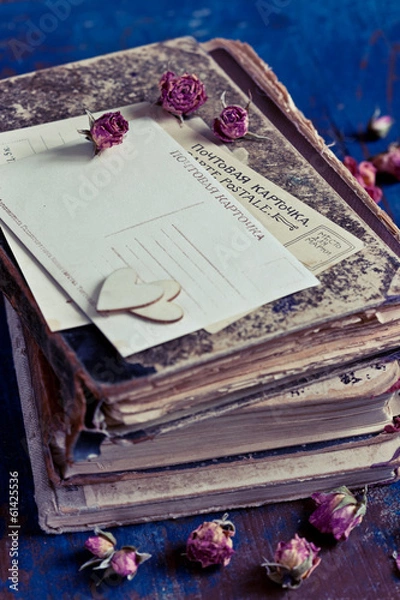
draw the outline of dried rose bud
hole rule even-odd
[[[225,98],[226,94],[225,91],[221,97],[221,101],[223,109],[219,116],[214,119],[212,127],[215,136],[225,143],[230,143],[243,138],[261,140],[267,139],[266,137],[253,133],[249,131],[249,117],[248,112],[251,102],[251,96],[245,108],[235,105],[227,106]]]
[[[358,171],[360,179],[361,177],[362,183],[366,189],[375,185],[376,178],[376,174],[377,170],[371,162],[367,161],[361,161],[358,166]]]
[[[116,540],[112,534],[108,532],[105,532],[100,529],[96,528],[95,531],[96,535],[88,538],[85,542],[84,546],[88,550],[97,558],[105,558],[110,555],[113,551],[116,544]]]
[[[345,156],[343,163],[357,180],[360,185],[364,188],[373,200],[377,203],[382,199],[383,194],[382,189],[375,185],[377,168],[369,161],[363,161],[358,164],[354,158],[350,156]]]
[[[135,576],[140,564],[149,559],[152,555],[145,553],[139,553],[135,547],[131,546],[123,546],[120,550],[116,551],[113,555],[110,562],[110,568],[115,573],[130,580]]]
[[[389,433],[396,433],[400,432],[400,416],[395,416],[392,423],[385,426],[384,428],[384,432]]]
[[[381,115],[379,109],[376,109],[374,113],[368,123],[367,130],[370,135],[373,139],[380,139],[385,138],[390,130],[394,123],[394,119],[387,115]]]
[[[366,490],[360,503],[346,486],[342,486],[328,493],[316,493],[312,495],[312,499],[317,503],[318,507],[310,517],[309,522],[317,528],[321,533],[330,533],[334,536],[336,540],[346,540],[353,529],[361,523],[366,512]]]
[[[394,177],[398,180],[400,180],[400,147],[397,143],[393,143],[389,145],[389,146],[387,151],[377,155],[372,160],[373,164],[379,173],[385,173],[390,175]]]
[[[95,569],[103,568],[107,568],[114,553],[115,546],[117,542],[115,538],[111,533],[103,531],[99,528],[96,527],[94,531],[95,535],[90,537],[86,540],[84,545],[86,549],[90,551],[94,556],[82,565],[79,570],[81,570],[91,566]]]
[[[288,542],[279,542],[275,553],[273,562],[266,561],[262,564],[267,570],[268,577],[273,581],[280,584],[284,588],[296,589],[301,584],[303,580],[309,577],[316,567],[320,564],[321,560],[318,556],[320,549],[313,544],[295,534],[294,538]]]
[[[129,129],[129,124],[121,114],[119,111],[106,113],[97,119],[88,111],[87,112],[89,119],[89,130],[79,130],[89,141],[93,142],[95,149],[95,155],[99,154],[102,151],[115,145],[121,144],[125,135]]]
[[[161,77],[159,83],[160,95],[159,102],[166,111],[180,117],[187,115],[195,111],[206,102],[207,97],[204,85],[196,75],[185,73],[180,77],[176,76],[174,72],[168,71]]]
[[[232,538],[235,533],[235,528],[233,524],[227,520],[227,514],[220,520],[215,520],[211,522],[204,522],[195,530],[190,535],[187,541],[186,554],[190,560],[200,562],[203,568],[208,566],[222,564],[224,567],[228,565],[234,552]]]
[[[213,124],[213,130],[215,135],[222,141],[228,143],[233,142],[238,139],[242,138],[248,133],[249,121],[248,113],[247,109],[236,105],[230,105],[232,106],[227,106],[223,109],[218,118],[215,118]]]

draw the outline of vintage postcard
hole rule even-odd
[[[2,167],[0,218],[124,357],[252,309],[283,296],[318,284],[317,279],[265,229],[263,225],[152,119],[145,117],[133,120],[126,141],[94,158],[92,146],[82,138],[34,155]],[[141,285],[169,279],[177,281],[182,289],[177,300],[185,315],[179,322],[170,324],[154,323],[128,313],[102,315],[96,308],[101,287],[111,272],[128,267],[134,270]]]

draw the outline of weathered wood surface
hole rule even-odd
[[[235,554],[228,568],[204,570],[188,562],[183,555],[187,535],[204,519],[200,517],[114,529],[120,544],[133,544],[152,554],[152,559],[142,566],[136,579],[118,586],[101,584],[97,589],[89,572],[78,573],[79,566],[88,556],[82,549],[86,534],[68,534],[54,537],[42,534],[36,523],[33,489],[3,308],[0,304],[0,358],[1,450],[0,589],[2,598],[56,598],[78,600],[97,598],[164,600],[197,599],[218,600],[260,600],[266,598],[314,598],[319,600],[394,599],[400,597],[400,575],[391,556],[396,547],[400,551],[400,484],[370,490],[368,512],[363,524],[352,532],[347,543],[334,543],[315,532],[306,522],[312,508],[308,501],[230,512],[230,518],[236,523]],[[348,153],[360,160],[378,152],[399,136],[400,108],[399,52],[400,6],[397,0],[345,0],[311,3],[305,0],[270,0],[248,4],[245,0],[217,1],[206,4],[159,1],[139,7],[124,0],[107,3],[90,0],[65,0],[54,30],[48,31],[55,22],[44,15],[55,14],[43,0],[32,3],[15,1],[0,3],[0,75],[4,77],[14,74],[184,34],[195,34],[200,40],[218,36],[239,38],[252,44],[290,90],[296,103],[315,124],[328,143],[333,141],[339,158]],[[272,558],[277,541],[290,539],[297,531],[322,547],[322,563],[298,591],[285,592],[267,579],[260,564],[264,558]],[[8,473],[18,470],[20,499],[19,592],[10,591],[7,580],[10,565],[8,527]],[[359,136],[376,106],[398,120],[389,137],[384,142],[364,143]],[[399,184],[385,185],[382,206],[400,223]],[[29,36],[28,21],[40,29]],[[17,40],[29,47],[18,46],[11,40]]]

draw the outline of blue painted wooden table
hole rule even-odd
[[[400,484],[370,489],[367,517],[345,543],[334,543],[311,528],[306,522],[312,508],[309,500],[231,512],[229,517],[236,523],[235,554],[228,568],[204,570],[187,561],[183,554],[187,535],[204,519],[197,516],[112,530],[120,544],[133,544],[152,555],[152,559],[145,563],[134,580],[118,585],[111,580],[96,587],[96,579],[88,572],[78,572],[79,565],[89,557],[82,547],[87,534],[45,535],[37,527],[32,481],[3,306],[0,300],[0,355],[1,457],[0,582],[1,598],[120,599],[176,600],[183,599],[258,600],[265,597],[343,600],[384,598],[390,600],[400,597],[400,575],[391,556],[396,547],[400,551]],[[348,153],[360,161],[382,150],[399,136],[400,112],[400,5],[398,0],[326,0],[323,4],[306,0],[244,0],[191,2],[162,0],[140,4],[126,0],[115,0],[111,3],[92,0],[0,1],[0,78],[172,37],[191,34],[201,41],[217,36],[236,38],[249,42],[289,88],[296,103],[313,122],[341,160]],[[322,563],[300,590],[285,592],[267,579],[260,565],[264,557],[271,558],[278,541],[290,539],[297,532],[321,546]],[[16,471],[19,482],[18,591],[10,589],[11,539],[8,535],[8,473]],[[366,143],[360,135],[376,106],[398,120],[386,141]],[[400,183],[384,185],[384,197],[380,205],[400,224]]]

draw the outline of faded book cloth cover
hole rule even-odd
[[[37,409],[43,404],[37,396],[41,388],[32,384],[32,379],[38,376],[38,365],[30,363],[23,328],[14,310],[6,303],[7,318],[12,339],[12,346],[28,448],[32,467],[39,523],[46,533],[90,530],[96,526],[109,527],[237,508],[263,505],[274,502],[309,497],[313,492],[344,485],[357,488],[367,484],[390,483],[398,479],[400,433],[358,437],[346,442],[304,445],[289,451],[247,454],[231,459],[225,458],[197,463],[182,463],[174,467],[135,470],[106,477],[84,478],[70,486],[63,486],[60,481],[49,478],[48,467],[50,452],[42,437],[42,418]],[[43,393],[48,382],[43,379]]]
[[[319,373],[396,347],[400,328],[398,305],[400,299],[399,268],[400,247],[398,230],[355,181],[324,144],[311,125],[295,107],[288,93],[265,64],[244,44],[219,39],[202,46],[190,38],[182,38],[0,81],[1,104],[6,107],[2,130],[9,130],[82,114],[84,106],[95,112],[144,100],[154,102],[158,97],[158,80],[167,67],[177,72],[193,71],[204,80],[211,100],[199,109],[199,115],[211,126],[221,94],[227,92],[230,103],[245,105],[252,94],[251,129],[268,138],[264,143],[246,143],[249,166],[364,241],[364,249],[319,275],[321,285],[264,306],[214,335],[202,330],[123,360],[92,325],[57,333],[50,333],[4,239],[0,239],[0,286],[40,345],[61,383],[61,402],[67,430],[67,454],[73,460],[73,449],[83,434],[97,429],[93,419],[102,410],[101,404],[122,399],[134,402],[144,413],[154,404],[167,406],[172,387],[180,391],[181,403],[175,413],[166,407],[163,419],[177,419],[183,403],[191,412],[212,406],[217,396],[219,402],[248,396],[264,387],[298,383],[305,371]],[[233,379],[237,376],[243,377],[238,392],[234,392]]]

